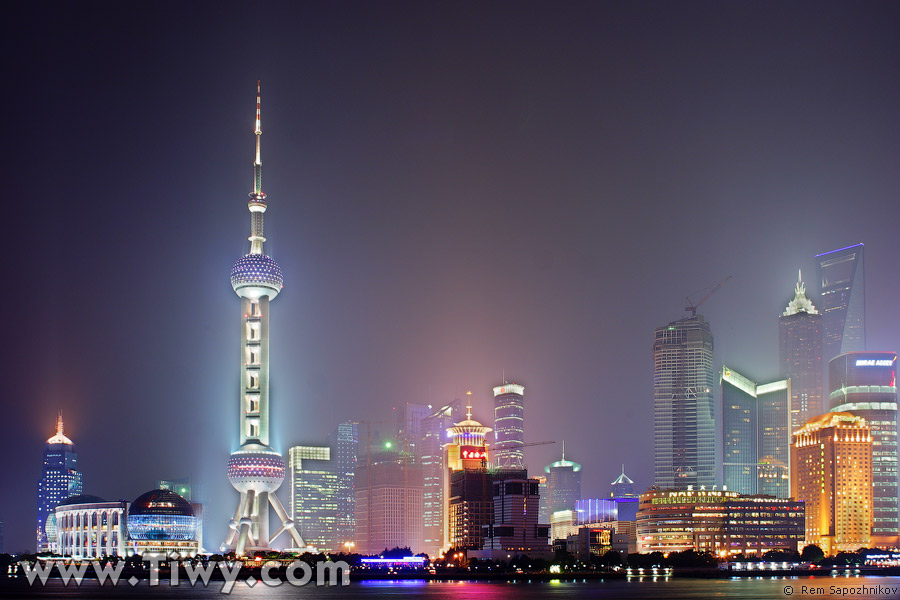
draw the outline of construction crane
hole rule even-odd
[[[696,316],[698,308],[702,305],[726,283],[726,282],[733,277],[730,275],[723,280],[711,289],[711,291],[704,296],[700,301],[694,304],[690,298],[691,297],[686,297],[686,305],[684,310],[691,312],[692,316]]]
[[[555,441],[543,441],[539,442],[524,443],[521,447],[539,446],[542,445],[554,444],[557,442]]]

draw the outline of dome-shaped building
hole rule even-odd
[[[179,495],[169,490],[155,489],[142,494],[131,503],[127,519],[130,544],[134,553],[159,552],[169,553],[173,551],[186,555],[194,555],[198,550],[197,535],[198,521],[191,503]]]

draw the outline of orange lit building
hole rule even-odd
[[[872,438],[869,426],[863,418],[846,412],[833,412],[814,417],[794,433],[794,442],[791,447],[791,495],[804,502],[806,507],[806,544],[816,544],[828,555],[843,551],[855,551],[870,544],[873,519]]]

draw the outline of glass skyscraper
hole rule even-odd
[[[43,456],[42,476],[38,483],[37,496],[37,516],[36,539],[38,552],[47,550],[49,541],[46,532],[47,519],[61,501],[83,493],[83,482],[81,472],[77,470],[77,454],[74,443],[63,434],[63,422],[61,411],[58,417],[56,434],[47,440]]]
[[[444,444],[448,441],[447,430],[460,420],[462,402],[458,399],[434,411],[421,421],[420,430],[419,458],[423,472],[423,525],[425,552],[435,557],[445,545],[444,536],[444,483],[445,475]]]
[[[714,486],[716,452],[714,402],[713,338],[709,324],[700,314],[669,323],[655,330],[653,349],[654,371],[654,484],[663,489],[685,489],[689,486]]]
[[[829,360],[839,354],[854,351],[862,351],[866,350],[865,317],[865,286],[864,247],[862,243],[816,255],[820,283],[821,303],[821,310],[823,314],[824,360]]]
[[[494,400],[494,440],[494,462],[500,469],[521,469],[525,467],[523,450],[524,442],[524,387],[514,383],[505,383],[493,388]]]
[[[791,435],[790,416],[791,380],[782,380],[764,384],[758,384],[730,368],[723,366],[720,379],[722,391],[723,419],[723,466],[724,482],[728,490],[744,494],[761,494],[784,498],[789,497],[790,476],[789,472]]]
[[[878,547],[895,546],[899,544],[900,515],[898,511],[898,460],[897,393],[896,374],[897,354],[893,352],[853,352],[836,356],[829,364],[829,399],[832,412],[845,412],[865,419],[871,431],[872,441],[873,522],[872,531],[872,543]]]
[[[337,494],[336,498],[337,508],[337,518],[335,528],[335,541],[342,546],[347,542],[352,542],[355,534],[355,498],[354,485],[358,459],[358,424],[354,422],[345,422],[338,425],[336,429],[329,437],[329,445],[332,450],[333,461],[332,466],[336,475]]]
[[[779,318],[779,333],[780,373],[782,377],[791,380],[791,431],[796,430],[803,426],[809,419],[822,413],[825,409],[823,402],[824,370],[823,365],[823,317],[806,294],[806,289],[798,272],[798,281],[795,288],[795,295]]]
[[[547,480],[546,488],[548,496],[547,503],[547,510],[550,515],[557,511],[568,510],[575,510],[577,501],[581,499],[581,473],[582,465],[566,459],[564,449],[562,458],[548,465],[544,469]]]

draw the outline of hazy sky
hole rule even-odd
[[[527,440],[566,440],[567,456],[584,464],[584,496],[604,495],[622,463],[641,488],[652,480],[652,329],[682,316],[685,296],[698,298],[727,275],[734,276],[700,311],[712,322],[717,360],[760,380],[777,376],[777,318],[790,298],[798,267],[815,293],[813,254],[864,241],[869,350],[898,350],[900,139],[900,6],[895,2],[376,2],[296,3],[18,3],[4,18],[6,136],[3,152],[8,211],[5,376],[1,445],[0,508],[8,552],[32,547],[41,453],[61,407],[68,434],[78,445],[86,492],[110,499],[133,499],[160,479],[193,475],[205,488],[207,547],[221,541],[238,496],[225,479],[225,462],[237,439],[240,308],[228,280],[230,266],[248,247],[255,83],[262,78],[267,251],[285,270],[286,288],[272,306],[272,399],[274,444],[319,442],[342,419],[380,420],[399,402],[444,403],[473,389],[476,419],[492,422],[490,388],[505,377],[526,386]],[[559,455],[560,444],[529,449],[528,464],[534,472]]]

